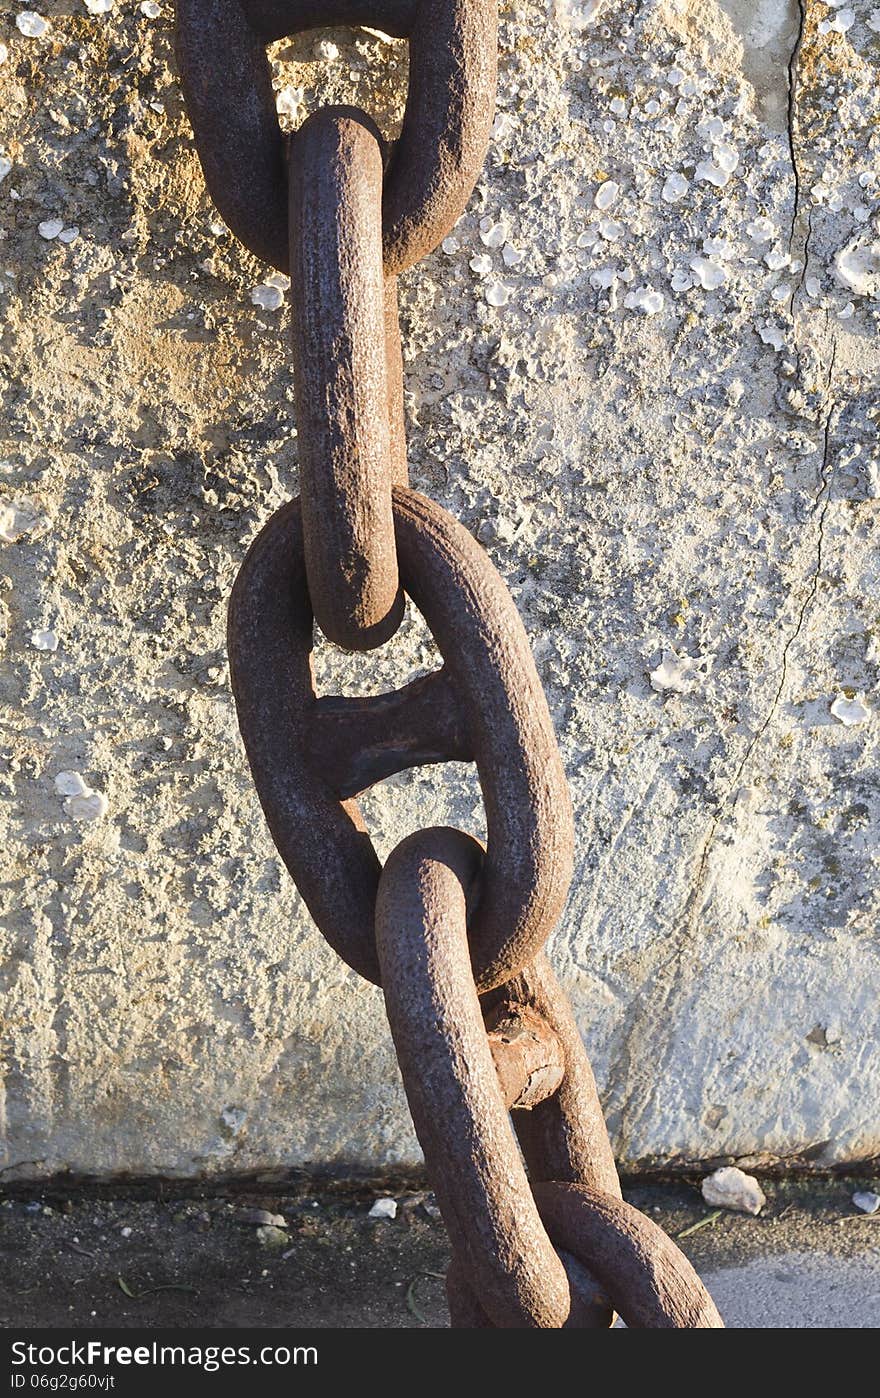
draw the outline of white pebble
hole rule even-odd
[[[722,1207],[755,1215],[759,1214],[766,1201],[763,1191],[755,1178],[746,1174],[736,1166],[721,1167],[710,1175],[703,1179],[701,1187],[703,1198],[709,1205]]]
[[[727,270],[721,265],[706,257],[698,255],[690,259],[689,266],[694,273],[700,286],[705,290],[714,290],[719,288],[727,282]]]
[[[380,1219],[390,1219],[392,1220],[396,1218],[398,1205],[396,1200],[388,1197],[376,1199],[368,1213],[368,1217]]]
[[[606,210],[612,206],[618,197],[620,190],[619,184],[613,180],[606,180],[599,187],[594,197],[594,203],[595,207],[601,210]]]
[[[6,44],[0,42],[0,65],[2,65],[6,60],[8,56],[8,48]]]
[[[880,1194],[872,1191],[855,1192],[852,1197],[852,1201],[856,1208],[863,1213],[871,1215],[877,1213],[880,1208]]]
[[[456,254],[460,251],[460,241],[454,236],[450,235],[442,240],[441,247],[443,252],[448,256],[452,256]]]
[[[90,788],[79,773],[71,771],[61,771],[55,777],[54,782],[56,793],[61,796],[68,797],[83,796],[89,794]]]
[[[12,162],[4,155],[0,155],[0,183],[9,174],[12,168]]]
[[[58,644],[58,636],[52,629],[37,629],[31,635],[31,643],[37,650],[53,652],[57,650]]]
[[[38,225],[38,233],[46,240],[54,240],[63,231],[64,225],[63,220],[57,219],[45,220]]]
[[[16,25],[19,31],[26,37],[37,38],[45,34],[49,27],[49,22],[38,13],[33,11],[22,11],[16,17]]]
[[[107,814],[109,806],[106,796],[99,792],[89,791],[86,795],[69,797],[65,802],[65,810],[74,820],[83,822],[101,819]]]
[[[140,6],[140,11],[147,19],[155,19],[159,17],[161,13],[160,7],[155,0],[143,0]]]
[[[764,261],[768,268],[773,271],[781,269],[789,265],[791,259],[789,254],[778,249],[773,249],[765,255]]]
[[[771,298],[780,303],[786,302],[791,294],[791,288],[787,283],[782,283],[771,290]]]
[[[665,202],[674,203],[679,201],[687,192],[689,188],[689,182],[680,172],[669,172],[661,192],[661,196]]]
[[[858,699],[849,700],[844,694],[839,694],[830,705],[830,713],[845,726],[853,726],[863,723],[871,717],[871,710]]]
[[[278,271],[274,271],[267,275],[264,281],[265,285],[276,288],[282,291],[287,291],[290,286],[290,277],[287,275]]]
[[[318,53],[321,58],[326,61],[331,62],[335,61],[339,55],[339,49],[334,43],[328,40],[323,40],[318,45]]]
[[[252,304],[266,310],[277,310],[283,303],[283,291],[278,287],[262,283],[251,290],[250,297]]]
[[[511,296],[511,288],[505,284],[495,280],[488,284],[485,293],[485,299],[490,306],[497,308],[507,305]]]
[[[819,279],[815,277],[807,277],[804,284],[807,295],[812,298],[816,298],[820,294],[821,286]]]
[[[77,225],[72,225],[63,229],[58,235],[58,241],[64,244],[68,245],[74,242],[79,235],[79,229]]]
[[[83,0],[84,6],[90,14],[96,15],[108,13],[113,9],[113,0]]]

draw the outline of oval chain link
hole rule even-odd
[[[494,111],[497,0],[178,0],[177,51],[184,93],[208,190],[232,230],[253,254],[291,273],[292,331],[302,497],[275,512],[251,546],[232,591],[228,638],[233,691],[249,764],[273,839],[322,934],[356,972],[381,985],[412,1116],[453,1247],[447,1287],[454,1327],[603,1327],[617,1310],[632,1327],[713,1328],[723,1323],[690,1264],[658,1226],[623,1201],[591,1068],[570,1008],[541,948],[562,910],[572,872],[573,826],[570,800],[546,700],[511,596],[480,546],[442,509],[408,487],[396,277],[439,243],[467,203],[484,158]],[[311,27],[368,24],[410,41],[409,89],[401,136],[389,152],[370,118],[353,108],[324,108],[286,140],[278,128],[265,45]],[[400,843],[382,868],[353,797],[408,766],[452,760],[476,762],[486,810],[487,848],[460,830],[428,828]],[[337,644],[362,651],[389,639],[400,623],[404,590],[422,612],[444,661],[443,668],[392,693],[363,699],[316,695],[311,661],[314,621]]]

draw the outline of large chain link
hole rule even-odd
[[[275,512],[251,546],[234,587],[229,616],[229,654],[238,719],[257,790],[275,843],[322,934],[356,972],[381,985],[410,1108],[453,1249],[447,1284],[454,1327],[607,1327],[617,1310],[634,1327],[718,1327],[721,1317],[687,1260],[657,1226],[623,1201],[592,1072],[570,1008],[541,949],[564,906],[572,872],[573,814],[551,720],[523,627],[504,583],[477,542],[442,508],[408,488],[396,276],[435,247],[463,212],[485,156],[494,109],[497,0],[178,0],[177,52],[183,88],[208,189],[230,227],[253,253],[290,274],[301,497]],[[370,118],[356,108],[324,107],[284,141],[275,114],[265,44],[310,27],[367,24],[410,40],[409,92],[401,136],[390,151]],[[403,840],[382,868],[353,798],[404,767],[451,760],[476,762],[486,810],[487,846],[456,829],[430,828]],[[423,614],[443,659],[443,668],[391,694],[362,699],[316,695],[311,662],[314,623],[339,646],[365,651],[389,639],[400,625],[406,594]]]

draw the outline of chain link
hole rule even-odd
[[[480,170],[493,121],[497,0],[178,0],[177,52],[182,84],[208,189],[227,223],[251,252],[290,274],[301,497],[275,512],[251,546],[232,591],[228,638],[233,692],[252,775],[275,844],[324,937],[356,972],[381,986],[410,1109],[454,1251],[446,1284],[454,1327],[604,1327],[618,1310],[630,1326],[687,1328],[721,1326],[717,1310],[688,1262],[658,1227],[623,1200],[591,1068],[571,1010],[541,948],[562,911],[572,873],[574,819],[552,723],[524,630],[509,593],[484,551],[448,513],[408,487],[396,277],[435,247],[461,214]],[[324,107],[285,141],[276,121],[265,45],[302,29],[335,24],[368,24],[410,41],[409,92],[401,135],[390,151],[370,118],[354,108]],[[382,869],[354,798],[377,781],[415,764],[475,761],[486,807],[487,846],[456,829],[426,829],[402,841]],[[441,669],[390,694],[364,699],[316,695],[311,660],[314,624],[339,645],[364,651],[394,636],[406,593],[423,615],[444,661]]]

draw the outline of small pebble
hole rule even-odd
[[[31,643],[37,650],[51,652],[56,651],[58,646],[58,636],[52,629],[37,629],[31,635]]]
[[[395,1199],[387,1197],[376,1199],[368,1213],[368,1217],[378,1219],[395,1219],[397,1214],[398,1205]]]
[[[261,1246],[271,1251],[279,1250],[286,1247],[290,1242],[290,1238],[287,1232],[277,1226],[261,1226],[256,1229],[256,1237]]]
[[[159,17],[161,13],[160,7],[155,0],[143,0],[140,6],[140,11],[147,19],[155,19]]]
[[[38,232],[40,236],[47,240],[53,240],[57,238],[64,228],[64,220],[56,219],[42,221],[38,226]]]
[[[872,1191],[855,1192],[852,1197],[852,1202],[858,1210],[865,1214],[872,1215],[877,1213],[880,1208],[880,1194]]]
[[[599,187],[594,197],[594,203],[595,207],[603,211],[609,209],[617,199],[620,192],[620,186],[616,181],[610,180],[606,180]]]
[[[108,13],[113,9],[113,0],[83,0],[84,6],[90,14],[97,15]]]
[[[720,1168],[702,1180],[701,1190],[704,1200],[710,1205],[758,1215],[766,1202],[765,1196],[757,1180],[737,1167],[732,1166]]]

